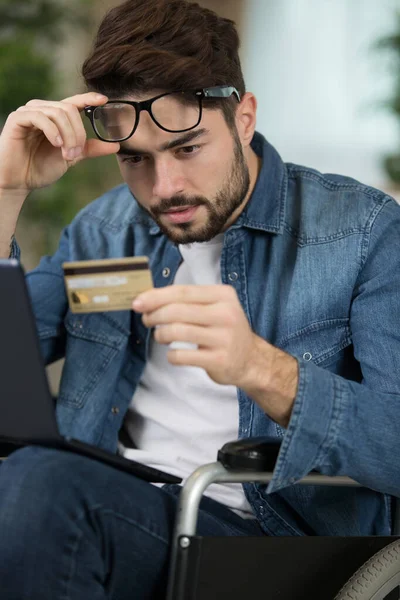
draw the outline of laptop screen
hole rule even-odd
[[[0,440],[28,442],[52,441],[60,438],[57,427],[53,399],[50,392],[35,322],[23,268],[16,259],[0,260],[0,434]]]

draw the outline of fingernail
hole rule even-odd
[[[57,144],[61,146],[63,144],[63,140],[62,140],[61,136],[57,136],[55,141],[56,141]]]
[[[75,158],[81,155],[82,149],[81,147],[76,147],[74,150],[74,156]]]
[[[66,153],[67,158],[71,160],[75,158],[75,148],[70,148]]]

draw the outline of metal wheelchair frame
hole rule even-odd
[[[313,594],[312,598],[318,600],[363,599],[368,600],[398,600],[400,596],[400,540],[399,544],[398,574],[387,576],[388,581],[382,581],[381,590],[368,595],[368,584],[364,595],[345,595],[338,595],[349,577],[377,552],[382,552],[400,536],[400,503],[398,499],[395,518],[394,537],[344,538],[339,537],[291,538],[225,538],[223,543],[222,539],[210,538],[200,538],[196,536],[196,529],[199,505],[202,495],[208,486],[214,483],[233,483],[256,482],[268,483],[272,478],[272,467],[269,472],[247,469],[231,469],[219,461],[199,467],[188,479],[182,489],[178,505],[171,552],[167,600],[217,600],[243,598],[243,591],[236,591],[235,583],[227,587],[225,596],[223,584],[218,586],[214,597],[212,589],[212,582],[207,582],[207,576],[199,577],[199,569],[203,568],[201,563],[211,565],[210,559],[204,558],[213,553],[216,561],[220,562],[224,549],[236,539],[235,546],[237,551],[241,553],[240,546],[250,553],[252,544],[259,553],[268,545],[268,561],[275,560],[273,543],[283,556],[287,556],[289,545],[295,547],[292,558],[297,562],[304,546],[306,556],[316,551],[326,560],[330,560],[330,551],[336,555],[343,548],[346,552],[349,569],[342,579],[338,576],[327,593],[334,595],[323,596]],[[330,477],[312,472],[294,485],[362,486],[347,476]],[[268,600],[284,600],[310,597],[309,593],[299,591],[299,595],[281,595],[278,590],[273,591],[269,588],[268,566],[265,566],[265,589],[269,591],[267,596]],[[267,461],[270,466],[275,462],[280,446],[275,442],[275,455]],[[358,553],[360,557],[351,567],[349,557],[354,553]],[[232,572],[239,568],[233,551]],[[277,557],[274,569],[282,569],[279,557]],[[239,441],[224,445],[234,450]],[[203,587],[205,591],[197,592],[196,586]],[[209,548],[203,547],[206,540]],[[193,560],[190,555],[191,551],[195,555]],[[215,566],[214,575],[219,571]],[[366,552],[360,550],[365,545]],[[230,572],[228,565],[226,575]]]

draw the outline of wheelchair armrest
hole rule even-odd
[[[281,445],[281,441],[271,437],[258,437],[228,442],[218,451],[218,460],[213,463],[203,465],[194,471],[188,478],[183,486],[178,503],[177,517],[174,531],[173,556],[176,556],[176,551],[181,537],[189,537],[195,535],[196,530],[198,510],[201,498],[207,487],[214,483],[236,483],[257,482],[268,483],[272,478]],[[296,483],[310,485],[360,486],[359,483],[346,476],[326,476],[314,471],[308,474]]]
[[[217,459],[227,470],[247,470],[257,472],[273,472],[275,467],[281,445],[281,441],[271,437],[254,437],[225,443],[223,447],[218,451]]]

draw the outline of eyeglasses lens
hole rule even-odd
[[[134,127],[136,119],[136,108],[130,105],[121,103],[117,103],[113,104],[108,104],[96,108],[94,112],[94,121],[97,132],[103,139],[110,141],[115,141],[123,139],[129,136]]]
[[[198,100],[194,95],[180,93],[178,94],[170,94],[157,99],[152,105],[152,113],[154,118],[161,127],[170,131],[174,132],[187,130],[193,128],[198,124],[200,116],[200,109]]]

